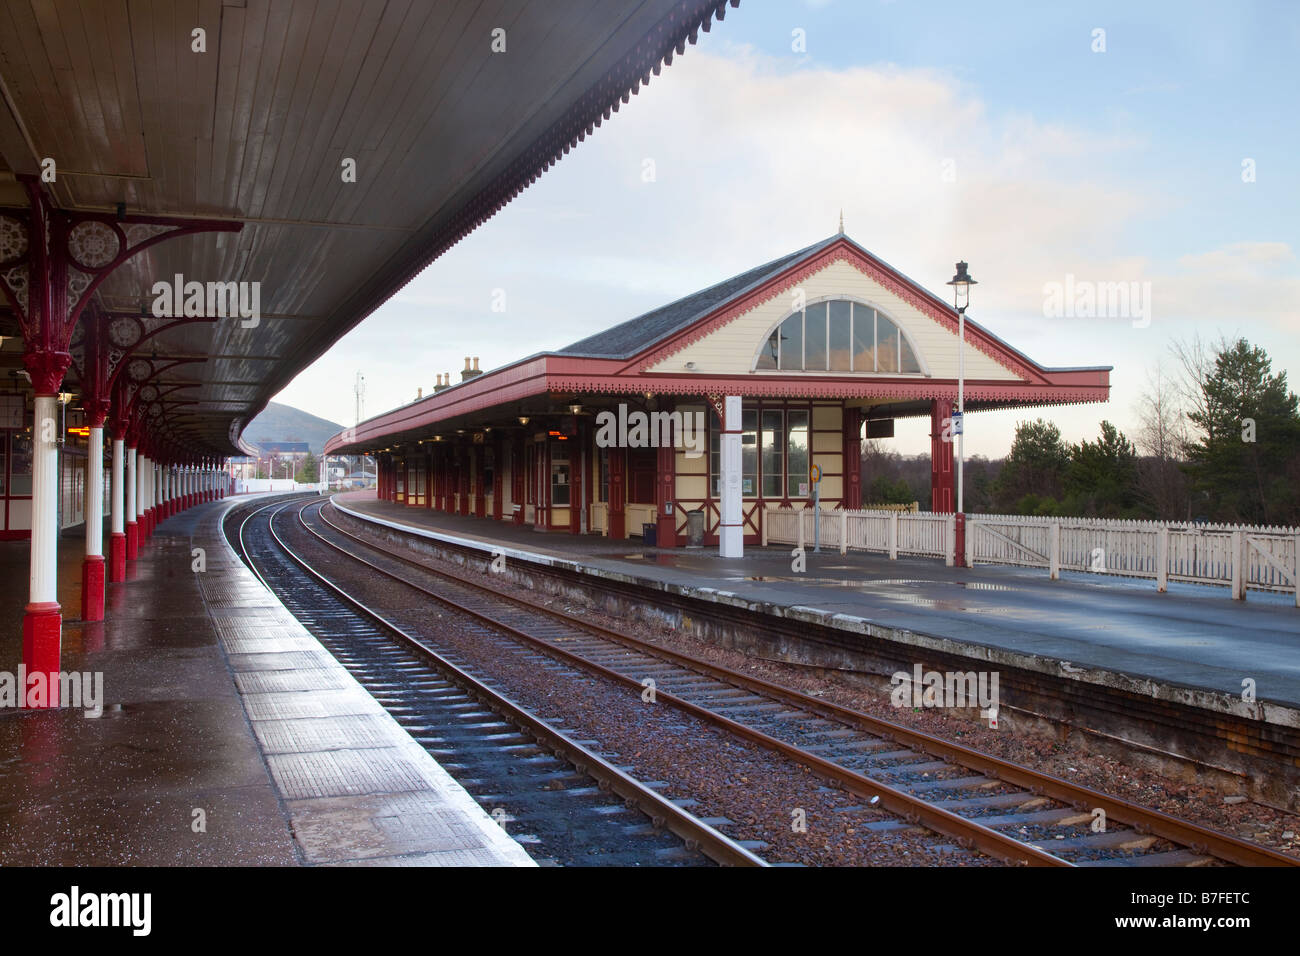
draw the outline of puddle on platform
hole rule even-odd
[[[678,558],[670,553],[636,553],[618,556],[624,560],[644,560],[648,561],[652,560],[656,565],[676,567],[680,566],[680,562]]]

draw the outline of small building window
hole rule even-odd
[[[758,464],[759,458],[758,435],[758,410],[754,408],[742,408],[741,454],[741,489],[742,497],[756,497],[758,493]],[[710,467],[712,495],[715,499],[720,498],[721,461],[721,445],[722,425],[715,420],[710,432]]]
[[[764,498],[782,498],[782,486],[785,437],[783,423],[783,414],[781,410],[764,409],[762,413],[761,448],[762,494]]]
[[[805,410],[790,410],[787,416],[788,425],[787,430],[787,493],[789,497],[807,497],[809,478],[809,413]],[[806,490],[801,494],[801,484]]]
[[[557,443],[551,450],[551,505],[556,506],[568,506],[570,502],[570,476],[569,451],[566,443]]]

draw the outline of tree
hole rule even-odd
[[[1182,519],[1188,515],[1188,484],[1186,474],[1182,466],[1188,441],[1187,419],[1177,382],[1167,374],[1163,366],[1158,363],[1154,370],[1148,370],[1146,387],[1139,397],[1135,409],[1138,422],[1134,443],[1141,456],[1137,463],[1137,490],[1141,508],[1151,517],[1168,520]]]
[[[1002,513],[1018,513],[1016,505],[1028,496],[1033,496],[1033,513],[1043,513],[1043,499],[1059,500],[1062,493],[1064,476],[1070,463],[1070,451],[1062,440],[1057,426],[1038,418],[1033,422],[1019,422],[1012,447],[993,486],[993,502]]]
[[[1208,502],[1208,510],[1216,520],[1265,524],[1300,523],[1300,498],[1294,478],[1300,470],[1300,399],[1288,388],[1285,372],[1271,373],[1271,361],[1264,350],[1241,339],[1219,346],[1211,366],[1204,368],[1200,391],[1203,399],[1187,416],[1198,433],[1188,448],[1189,472],[1194,490]]]
[[[319,479],[318,459],[309,452],[304,458],[300,460],[298,468],[295,474],[295,480],[300,483],[316,483]]]
[[[1133,513],[1137,497],[1137,460],[1135,447],[1112,423],[1102,420],[1100,438],[1094,443],[1084,440],[1070,450],[1071,459],[1064,479],[1067,495],[1064,510],[1068,513],[1096,517],[1116,518],[1129,516]]]
[[[869,505],[894,504],[900,504],[909,505],[919,500],[917,495],[906,479],[902,478],[892,481],[883,474],[879,474],[872,482],[868,491],[867,499]]]

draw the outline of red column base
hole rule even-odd
[[[127,560],[135,560],[138,556],[139,532],[139,527],[138,522],[127,522],[125,534],[125,552]]]
[[[675,519],[673,515],[658,515],[656,533],[657,541],[657,546],[661,548],[677,548],[677,538],[675,524]]]
[[[966,567],[965,558],[965,515],[959,512],[955,517],[954,550],[954,565],[957,567]]]
[[[104,557],[100,555],[86,555],[83,560],[82,577],[82,603],[81,620],[86,621],[100,621],[104,619],[105,592],[105,577],[106,569]]]
[[[21,707],[41,708],[58,707],[59,675],[61,656],[61,612],[57,602],[31,604],[26,605],[23,621],[23,663],[27,677],[27,686],[19,689],[20,698],[19,703]],[[37,674],[45,675],[42,681],[32,682],[32,677]]]
[[[126,581],[126,574],[127,546],[125,533],[112,533],[109,542],[109,565],[108,569],[109,581],[115,583],[120,583]]]

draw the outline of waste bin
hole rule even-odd
[[[643,523],[642,528],[643,545],[647,547],[657,547],[657,525],[653,523]]]
[[[701,509],[688,511],[688,547],[702,547],[705,528],[705,512]]]

